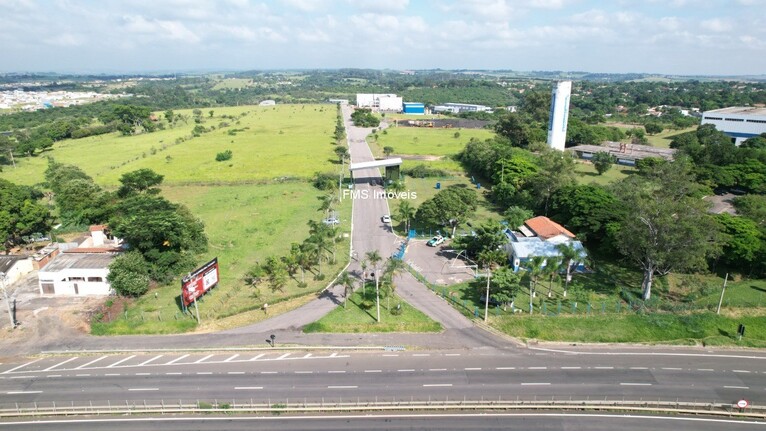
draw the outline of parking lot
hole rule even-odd
[[[446,286],[470,280],[474,278],[474,268],[470,266],[473,264],[462,259],[456,259],[456,253],[451,250],[451,242],[448,240],[436,247],[431,247],[426,245],[427,239],[410,240],[404,259],[407,263],[426,278],[431,284]]]

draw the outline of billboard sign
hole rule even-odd
[[[216,286],[219,280],[219,269],[217,257],[186,276],[182,280],[182,299],[184,306],[188,306],[211,289]]]

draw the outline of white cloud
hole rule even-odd
[[[54,37],[45,38],[44,42],[50,45],[58,46],[63,47],[75,47],[83,45],[85,40],[82,36],[69,33],[62,33],[64,34],[59,34]]]
[[[350,5],[364,12],[379,13],[396,13],[405,11],[409,4],[409,0],[346,0]]]
[[[147,36],[197,43],[201,40],[199,36],[190,30],[182,23],[178,21],[171,21],[152,19],[147,19],[140,15],[138,16],[124,16],[125,24],[123,28],[129,32]]]
[[[710,31],[719,33],[726,32],[732,30],[733,26],[732,22],[728,19],[714,18],[715,19],[706,20],[701,22],[701,26],[702,28]]]

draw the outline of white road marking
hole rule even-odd
[[[380,373],[383,371],[381,370],[364,370],[365,373]]]
[[[423,387],[452,387],[452,384],[423,384]]]
[[[298,374],[313,374],[313,371],[296,371],[293,373]]]
[[[74,368],[75,370],[84,368],[93,364],[108,357],[110,357],[105,355],[98,358],[87,363]]]
[[[381,356],[386,357],[397,357],[400,355],[396,354],[384,354]]]
[[[416,370],[412,369],[399,369],[396,371],[401,372],[413,372]]]
[[[104,374],[104,376],[119,376],[122,374],[118,373],[108,373]]]
[[[159,391],[159,388],[130,388],[127,390],[132,391]]]
[[[615,368],[611,366],[601,366],[599,367],[594,367],[594,369],[605,370],[610,370]]]
[[[528,367],[529,370],[545,370],[548,368],[546,367]]]
[[[213,354],[210,354],[194,362],[195,364],[198,363],[204,362],[206,360],[214,356]]]
[[[88,377],[92,375],[90,374],[77,374],[74,376],[79,377]]]
[[[332,358],[333,358],[337,356],[337,352],[333,352],[332,354],[327,357]]]
[[[583,352],[559,349],[555,349],[534,347],[529,347],[530,350],[577,355],[590,355],[613,356],[667,356],[690,357],[723,358],[751,359],[762,360],[766,360],[766,356],[738,355],[730,355],[709,353],[707,354],[681,353],[659,352]]]
[[[429,369],[429,371],[445,371],[448,369],[444,368],[432,368],[434,369]]]
[[[496,370],[515,370],[515,367],[497,367]],[[578,366],[577,368],[579,368]]]
[[[540,382],[529,382],[527,383],[521,383],[522,386],[540,386],[549,385],[552,383]]]
[[[17,370],[24,367],[32,364],[41,360],[43,359],[41,358],[34,360],[21,365],[11,369],[3,372],[2,374],[7,374]]]
[[[233,375],[242,375],[246,373],[244,372],[229,372],[226,374]]]
[[[260,374],[277,374],[277,371],[261,371]]]
[[[328,386],[328,389],[354,389],[359,387],[350,385],[348,386]]]
[[[423,357],[430,356],[430,354],[424,353],[417,353],[412,355],[415,357]]]
[[[457,353],[449,353],[445,354],[445,356],[461,356],[461,354]]]
[[[291,355],[291,353],[290,353],[286,353],[282,355],[275,359],[278,360],[284,359]]]
[[[631,370],[646,370],[649,368],[647,367],[630,367]]]
[[[582,368],[578,366],[564,366],[566,367],[561,367],[562,370],[578,370]]]
[[[233,389],[238,390],[260,390],[264,388],[260,386],[253,386],[251,387],[236,387]]]
[[[715,370],[713,369],[697,369],[697,371],[711,371],[711,372]]]
[[[62,375],[48,375],[45,377],[50,378],[62,377]]]
[[[749,389],[749,387],[747,386],[724,386],[724,388],[731,389]]]
[[[750,373],[750,371],[744,370],[732,370],[732,372],[737,373]]]
[[[49,371],[61,365],[63,365],[74,360],[78,359],[80,357],[74,357],[69,359],[52,366],[49,367],[43,370],[44,371]]]
[[[195,374],[200,375],[212,375],[212,372],[198,372]]]
[[[308,353],[302,358],[305,359],[312,357],[312,354],[311,353]]]
[[[128,357],[118,361],[106,367],[107,368],[111,368],[116,366],[133,358],[137,356],[136,355],[132,355]]]
[[[482,369],[483,368],[479,368],[473,367],[475,368],[464,368],[465,371],[477,371]]]
[[[5,394],[9,395],[28,394],[38,394],[43,392],[41,391],[10,391]]]
[[[189,354],[185,354],[185,355],[179,357],[170,361],[164,365],[171,365],[181,360],[186,358],[186,357],[190,356]]]
[[[10,379],[30,379],[37,378],[37,376],[30,376],[24,375],[26,376],[14,376],[8,378]]]
[[[266,354],[263,353],[261,354],[260,354],[248,360],[250,361],[254,361],[260,358]]]
[[[164,356],[165,355],[158,355],[140,364],[139,365],[139,366],[143,366],[147,364]]]
[[[644,383],[626,382],[621,382],[620,385],[623,386],[650,386],[653,384],[649,383]]]
[[[239,356],[239,354],[235,354],[225,360],[222,362],[229,362],[233,360]]]
[[[182,375],[182,373],[180,372],[169,372],[164,374],[168,375]]]
[[[669,370],[678,371],[682,370],[682,368],[670,367],[663,367],[662,370]]]
[[[146,376],[151,375],[151,373],[135,373],[136,376]]]
[[[332,371],[328,371],[328,373],[338,373],[338,374],[342,373],[346,373],[346,371],[342,370],[330,370]]]

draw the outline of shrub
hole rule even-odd
[[[217,153],[216,157],[216,161],[220,161],[218,162],[229,160],[233,157],[233,153],[230,149],[220,153]]]

